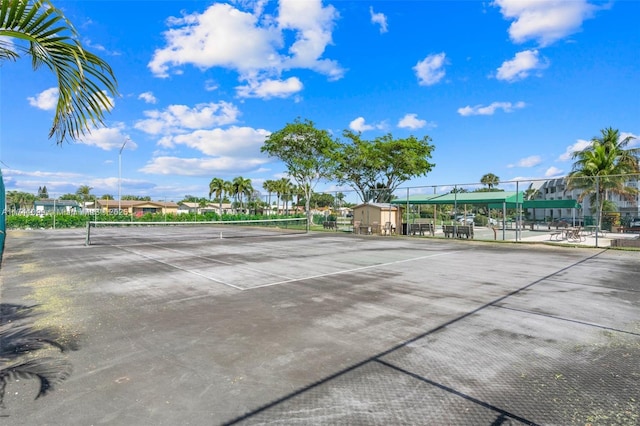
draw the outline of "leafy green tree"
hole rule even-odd
[[[465,188],[455,186],[457,187],[452,188],[450,192],[448,192],[453,194],[456,193],[468,193],[469,191]]]
[[[362,201],[388,202],[392,193],[403,183],[415,177],[426,175],[436,165],[429,161],[435,146],[430,144],[431,138],[425,135],[421,140],[411,135],[406,138],[394,139],[390,133],[370,141],[362,139],[361,134],[346,130],[342,134],[348,140],[339,144],[334,156],[337,165],[335,177],[339,184],[346,184],[352,187],[358,194]]]
[[[494,187],[498,185],[500,181],[499,177],[492,173],[487,173],[481,177],[480,182],[487,187],[489,191],[495,190],[494,189]]]
[[[567,190],[578,189],[582,191],[578,198],[578,202],[589,196],[591,205],[595,207],[598,215],[598,224],[602,224],[602,217],[603,207],[608,198],[608,194],[613,193],[631,201],[635,200],[638,194],[638,189],[627,184],[631,174],[640,173],[640,148],[626,148],[633,138],[631,136],[621,139],[619,131],[610,127],[601,130],[601,136],[592,138],[590,145],[581,151],[574,152],[573,156],[574,162],[571,173],[567,177]]]
[[[100,199],[105,200],[115,200],[114,196],[110,194],[103,194],[100,198]]]
[[[333,195],[326,193],[313,193],[311,200],[311,205],[318,207],[329,207],[334,205],[335,199]]]
[[[9,210],[20,210],[33,209],[37,197],[32,194],[20,191],[6,191],[6,205]]]
[[[151,197],[149,196],[145,196],[127,195],[123,195],[121,198],[121,200],[137,201],[151,201]]]
[[[67,193],[68,194],[64,194],[59,197],[60,200],[72,200],[80,202],[82,201],[81,197],[77,194]]]
[[[319,181],[323,179],[329,179],[334,175],[335,163],[332,154],[337,147],[337,143],[326,130],[320,130],[316,128],[313,122],[307,119],[303,121],[299,117],[292,123],[287,123],[285,127],[269,135],[260,150],[272,157],[279,158],[286,166],[290,177],[303,189],[306,202],[305,207],[307,218],[307,230],[309,230],[311,221],[309,204],[312,192]]]
[[[2,0],[0,7],[0,60],[16,60],[25,54],[31,57],[34,70],[44,65],[54,73],[57,79],[59,96],[49,138],[55,135],[58,145],[67,139],[75,140],[89,132],[93,128],[103,124],[104,116],[113,106],[109,95],[114,96],[118,95],[116,79],[111,67],[103,60],[83,48],[79,35],[60,9],[55,8],[49,0]]]
[[[38,188],[38,198],[43,199],[47,199],[49,198],[48,191],[46,187],[47,186],[43,186]]]

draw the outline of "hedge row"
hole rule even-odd
[[[96,214],[98,215],[72,214],[48,214],[43,216],[33,215],[8,215],[6,218],[6,229],[39,229],[62,228],[73,228],[86,227],[87,222],[92,221],[112,221],[135,222],[183,222],[206,221],[214,221],[221,220],[225,221],[238,220],[260,220],[280,218],[303,217],[305,215],[274,216],[241,214],[223,214],[221,218],[217,213],[207,213],[203,215],[197,215],[192,213],[186,214],[172,214],[148,213],[140,216]]]

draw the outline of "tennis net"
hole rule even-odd
[[[92,221],[87,223],[86,238],[85,245],[101,244],[112,245],[137,244],[144,244],[174,241],[192,241],[250,237],[268,237],[306,233],[307,218],[288,218],[282,219],[247,220],[184,222],[158,222]]]

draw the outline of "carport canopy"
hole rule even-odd
[[[518,203],[525,209],[551,209],[555,208],[578,209],[583,208],[577,200],[571,199],[543,200],[524,200],[524,192],[493,191],[492,192],[454,193],[425,195],[421,194],[392,200],[390,204],[403,205],[431,205],[482,204],[487,205],[491,209],[516,208]]]
[[[505,191],[490,191],[485,192],[457,193],[450,193],[438,195],[415,195],[403,198],[399,198],[391,201],[391,204],[434,205],[474,204],[498,205],[490,208],[502,208],[505,203],[508,207],[512,204],[514,208],[517,203],[523,204],[523,192]]]

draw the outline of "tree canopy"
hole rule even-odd
[[[628,175],[640,172],[640,148],[627,149],[632,137],[621,138],[618,130],[610,127],[601,130],[601,135],[592,138],[590,145],[581,151],[577,151],[573,155],[574,162],[571,173],[568,175],[567,184],[568,189],[578,189],[583,190],[578,198],[580,202],[589,195],[592,206],[596,206],[599,217],[597,222],[601,224],[601,219],[603,207],[609,193],[615,193],[629,200],[634,200],[638,193],[638,188],[627,185]]]
[[[428,135],[419,139],[414,136],[395,139],[390,133],[369,141],[362,138],[361,134],[346,129],[342,134],[347,140],[340,143],[335,155],[336,161],[336,170],[335,177],[339,183],[351,186],[358,194],[363,201],[389,202],[392,194],[401,184],[415,177],[423,176],[432,170],[435,165],[429,161],[435,148],[430,143],[431,139]]]
[[[333,158],[333,153],[337,147],[337,143],[326,130],[320,130],[316,128],[313,122],[307,119],[303,120],[298,118],[292,123],[287,123],[284,128],[269,134],[261,148],[262,152],[266,153],[271,157],[277,157],[286,165],[288,173],[295,182],[303,189],[306,202],[305,206],[308,217],[310,213],[309,201],[314,188],[321,179],[329,179],[333,176],[335,168],[335,162]]]

